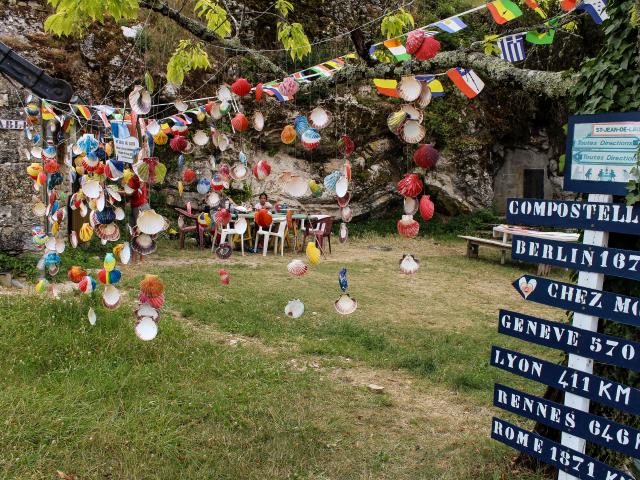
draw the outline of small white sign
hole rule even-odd
[[[0,119],[0,129],[23,130],[26,126],[26,121],[22,120],[21,120]]]
[[[118,160],[128,163],[133,163],[134,160],[139,150],[139,143],[137,137],[132,136],[127,138],[113,138],[114,145],[116,153]]]

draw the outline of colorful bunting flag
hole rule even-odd
[[[500,50],[500,58],[511,63],[521,61],[525,59],[524,42],[524,34],[515,34],[508,36],[502,37],[497,41],[497,45]]]
[[[54,110],[50,103],[43,99],[41,103],[41,116],[44,121],[55,120],[53,119],[60,121],[60,119]]]
[[[278,83],[274,81],[269,83],[270,84],[263,85],[263,91],[267,94],[276,98],[277,101],[282,102],[289,101],[294,97],[285,96],[280,92],[278,87]]]
[[[606,11],[606,4],[605,0],[583,0],[575,9],[586,11],[591,17],[595,23],[599,25],[610,17]]]
[[[432,25],[448,33],[455,33],[467,27],[467,25],[458,17],[454,16],[440,21]]]
[[[383,41],[383,45],[388,49],[398,62],[406,61],[411,59],[411,55],[408,54],[403,44],[397,39],[392,39],[384,42]]]
[[[110,128],[110,123],[105,112],[102,110],[98,110],[97,113],[103,124],[105,128]]]
[[[429,87],[431,91],[432,97],[439,97],[444,96],[444,90],[441,82],[436,79],[434,75],[415,75],[415,79],[421,82],[426,82]]]
[[[76,108],[76,109],[82,116],[86,120],[90,120],[91,118],[91,113],[90,108],[85,105],[77,104],[73,106]]]
[[[548,18],[547,17],[546,13],[544,12],[536,0],[525,0],[526,5],[537,13],[544,19]]]
[[[502,25],[522,15],[522,12],[517,5],[509,0],[496,0],[486,5],[492,16],[495,22]]]
[[[458,68],[453,68],[447,71],[447,75],[460,91],[469,98],[473,98],[479,94],[484,88],[484,82],[477,76],[473,70],[456,67]]]
[[[561,6],[564,11],[569,11],[573,10],[576,6],[577,2],[577,0],[561,0],[560,3]]]
[[[379,94],[391,97],[398,97],[397,86],[397,80],[380,79],[376,78],[373,81]]]
[[[531,31],[527,32],[526,37],[527,42],[537,45],[548,45],[553,43],[556,31],[553,27],[549,29],[541,32],[535,31]],[[557,23],[557,19],[553,19],[548,22],[544,25],[553,26]]]

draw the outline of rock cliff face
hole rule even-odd
[[[267,116],[266,128],[260,135],[255,132],[234,138],[232,148],[221,154],[208,146],[187,157],[187,163],[201,176],[210,177],[211,154],[220,162],[235,162],[241,149],[251,160],[267,159],[273,168],[272,175],[264,182],[251,181],[250,190],[254,195],[264,190],[272,197],[298,204],[310,211],[338,212],[334,200],[326,194],[322,198],[289,199],[277,181],[279,172],[292,171],[317,181],[338,166],[342,160],[335,142],[344,132],[352,137],[358,147],[352,157],[353,177],[352,207],[356,216],[389,214],[385,206],[401,199],[395,192],[395,184],[404,173],[414,170],[412,156],[415,146],[405,145],[386,128],[386,116],[402,103],[378,95],[368,83],[341,84],[327,96],[313,98],[314,94],[282,106],[271,100],[259,106]],[[426,191],[434,198],[438,212],[450,215],[496,206],[500,211],[506,197],[523,195],[523,170],[541,168],[544,172],[544,195],[550,197],[560,195],[561,181],[557,169],[557,160],[563,149],[561,126],[566,122],[566,105],[552,105],[518,92],[506,91],[486,78],[487,88],[477,99],[467,100],[450,85],[445,85],[446,96],[433,100],[425,111],[426,142],[434,143],[442,153],[437,168],[426,174]],[[51,74],[69,81],[85,102],[122,104],[133,83],[141,80],[145,68],[143,57],[131,39],[126,39],[118,26],[110,24],[90,32],[81,40],[55,40],[42,32],[42,23],[46,15],[46,2],[9,0],[9,7],[0,11],[0,39]],[[26,207],[31,204],[31,186],[23,171],[28,163],[26,156],[16,154],[22,145],[20,132],[0,130],[0,204],[4,205],[0,217],[0,249],[19,250],[32,225]],[[307,112],[319,103],[332,113],[335,121],[323,134],[322,146],[311,152],[283,145],[280,140],[280,130],[298,114]],[[203,200],[192,185],[182,198],[178,194],[175,155],[158,148],[160,157],[171,167],[162,196],[170,206],[182,206],[188,199],[197,204]],[[0,118],[21,118],[17,97],[10,84],[0,79]],[[377,16],[381,2],[369,2],[334,15],[369,18]],[[198,95],[205,96],[215,93],[217,80],[203,87],[198,83],[186,87],[200,88]],[[322,37],[331,32],[331,23],[319,21],[317,34]],[[231,80],[236,71],[223,72],[222,79]],[[192,82],[200,82],[207,75],[196,75]],[[249,101],[246,113],[251,113],[254,107]],[[153,73],[159,79],[163,73],[158,70]],[[166,91],[161,100],[171,100]],[[334,18],[330,8],[325,17]]]

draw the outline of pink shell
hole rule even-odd
[[[440,50],[441,46],[440,42],[433,37],[429,36],[424,38],[423,42],[418,50],[416,51],[415,56],[417,60],[424,61],[428,60],[434,57]]]
[[[302,276],[307,273],[309,266],[300,260],[294,259],[288,264],[287,269],[289,273],[295,276]]]
[[[279,84],[279,90],[282,95],[290,97],[295,95],[299,89],[299,85],[293,77],[287,77]]]
[[[425,38],[424,30],[414,30],[408,34],[406,45],[405,47],[408,54],[413,55],[419,50],[423,43]]]
[[[398,182],[397,186],[398,192],[402,195],[406,197],[415,197],[420,194],[423,188],[423,183],[419,176],[414,173],[405,175],[403,179]]]
[[[189,143],[187,139],[183,136],[178,135],[180,136],[175,136],[171,139],[169,143],[172,150],[176,152],[182,152],[188,147]]]
[[[430,199],[430,195],[423,195],[420,201],[420,205],[419,209],[421,217],[426,221],[431,220],[434,214],[435,208],[433,203]]]
[[[407,215],[403,215],[402,219],[397,222],[398,233],[404,237],[409,238],[415,238],[419,232],[420,224],[411,216]]]
[[[436,164],[439,158],[439,152],[430,144],[423,144],[413,153],[413,159],[416,165],[419,167],[427,169],[433,168]]]
[[[224,269],[220,269],[218,273],[219,273],[220,278],[222,285],[229,285],[230,279],[230,275],[228,271]]]
[[[218,210],[214,215],[214,220],[217,225],[221,225],[226,226],[231,220],[231,214],[228,210],[223,208],[223,209]]]
[[[158,309],[162,307],[165,301],[164,293],[156,297],[149,297],[141,291],[139,297],[139,302],[142,304],[147,303],[154,308]]]
[[[256,178],[261,181],[265,179],[271,172],[271,167],[266,160],[260,160],[254,165],[253,169],[253,173]]]

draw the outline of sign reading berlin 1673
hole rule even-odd
[[[634,177],[631,172],[637,161],[637,153],[640,146],[640,112],[628,112],[593,115],[578,115],[570,117],[568,127],[564,189],[568,191],[620,195],[626,195],[626,184]]]
[[[586,202],[521,198],[510,198],[507,202],[506,220],[509,224],[518,225],[543,226],[555,226],[632,234],[640,234],[640,207],[608,203]]]
[[[640,280],[640,252],[610,248],[600,247],[584,244],[578,244],[532,237],[514,235],[512,243],[512,258],[527,262],[549,264],[576,270],[601,273],[637,280]]]

